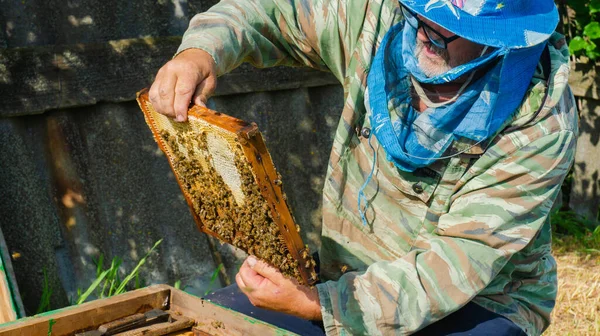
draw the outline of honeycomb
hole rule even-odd
[[[315,263],[307,246],[303,244],[299,234],[300,227],[294,223],[283,192],[281,178],[276,172],[257,126],[226,115],[196,106],[189,110],[187,123],[179,123],[155,112],[148,100],[146,90],[138,95],[138,102],[159,146],[166,155],[199,229],[272,265],[285,275],[295,279],[301,284],[312,285],[318,280],[314,269]]]

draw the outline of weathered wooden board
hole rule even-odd
[[[12,297],[11,292],[6,276],[5,276],[2,262],[0,259],[0,323],[4,323],[16,320],[17,316],[16,312],[12,303]]]
[[[155,285],[113,297],[96,301],[51,312],[35,317],[22,319],[8,324],[0,325],[0,336],[47,335],[51,331],[53,336],[71,335],[77,332],[94,330],[103,324],[138,313],[145,313],[153,309],[169,310],[195,320],[197,329],[212,335],[297,335],[240,313],[227,309],[166,285]],[[176,333],[182,335],[187,335],[189,331]]]
[[[598,224],[598,218],[600,207],[600,100],[588,98],[578,98],[580,121],[579,136],[577,140],[577,146],[573,171],[573,176],[569,200],[569,207],[578,214]]]
[[[580,118],[579,125],[579,135],[577,141],[577,147],[573,171],[573,176],[569,201],[569,207],[578,214],[597,224],[599,223],[600,203],[600,81],[600,67],[588,61],[582,59],[572,65],[569,83],[577,100]]]
[[[596,100],[600,100],[600,81],[598,76],[600,75],[600,66],[597,66],[592,63],[580,61],[582,62],[572,64],[571,69],[571,73],[569,77],[569,84],[575,96]]]
[[[24,316],[24,311],[14,274],[12,267],[9,253],[1,229],[0,230],[0,324],[16,320],[18,318]]]
[[[210,335],[223,336],[234,336],[257,335],[265,336],[270,335],[296,335],[296,334],[243,314],[219,306],[207,301],[198,298],[178,290],[172,290],[171,301],[171,310],[178,312],[187,317],[195,319],[198,325],[198,329]]]
[[[180,37],[128,39],[95,44],[83,44],[58,46],[0,49],[0,96],[2,100],[0,107],[0,116],[12,116],[38,114],[50,109],[91,105],[101,101],[117,102],[134,100],[138,91],[150,85],[158,69],[172,57],[181,41]],[[306,68],[279,67],[260,70],[246,65],[220,78],[216,95],[223,95],[252,92],[278,90],[334,84],[339,82],[330,74]]]
[[[169,304],[170,288],[159,286],[154,286],[127,293],[107,299],[95,301],[77,306],[70,307],[42,314],[36,317],[25,318],[0,327],[0,336],[33,335],[44,335],[48,334],[50,324],[52,320],[52,336],[69,335],[140,312],[144,313],[155,308],[166,309]]]

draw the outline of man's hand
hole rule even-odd
[[[252,304],[257,307],[286,313],[310,320],[321,320],[322,318],[317,289],[299,285],[297,281],[288,278],[283,275],[277,270],[266,263],[257,259],[252,255],[245,260],[236,277],[237,284],[241,290],[249,299]]]
[[[149,92],[149,98],[156,111],[167,116],[174,118],[181,122],[187,120],[187,112],[191,101],[197,105],[205,106],[207,100],[212,94],[216,87],[216,66],[212,57],[205,51],[198,49],[187,49],[163,66],[158,72]]]

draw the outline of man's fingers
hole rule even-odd
[[[163,78],[158,89],[158,95],[159,105],[155,107],[158,112],[171,117],[175,117],[175,114],[173,110],[174,93],[176,81],[176,76],[172,75],[168,75]]]
[[[215,65],[213,57],[203,50],[191,48],[180,53],[173,59],[165,64],[158,72],[149,92],[150,101],[157,112],[170,117],[175,117],[180,121],[186,121],[190,101],[197,103],[205,102],[212,95],[216,86]]]
[[[177,121],[182,122],[187,119],[187,113],[189,105],[191,101],[192,96],[194,92],[196,82],[195,80],[196,78],[192,76],[180,76],[176,84],[174,92],[175,94],[174,99],[173,108]]]
[[[199,84],[194,93],[193,100],[195,104],[201,106],[206,107],[206,103],[208,99],[212,96],[216,88],[216,77],[211,75],[205,79]]]
[[[260,292],[255,291],[255,289],[246,285],[240,273],[238,272],[236,276],[236,282],[241,292],[245,294],[252,305],[259,307],[261,306],[261,301],[257,295],[260,296]]]
[[[158,106],[160,101],[158,92],[162,81],[162,76],[164,72],[161,68],[158,72],[153,83],[152,83],[151,87],[149,91],[149,99],[152,104],[156,109]]]
[[[273,283],[278,284],[285,278],[280,272],[270,265],[265,262],[261,260],[256,259],[253,255],[247,258],[246,262],[251,269],[259,275],[272,281]]]
[[[247,286],[243,280],[239,273],[235,276],[236,283],[240,289],[241,290],[244,292],[246,291],[247,287]]]
[[[240,269],[238,273],[248,288],[256,288],[260,287],[263,283],[265,279],[262,275],[259,274],[250,267],[247,261],[245,261]]]

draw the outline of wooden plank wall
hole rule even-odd
[[[600,66],[585,60],[580,60],[572,64],[572,70],[569,82],[577,100],[580,118],[579,134],[569,201],[569,207],[577,213],[598,224],[598,218],[600,206],[600,84]]]
[[[78,288],[87,288],[94,274],[93,261],[102,252],[107,259],[118,256],[131,263],[130,256],[144,252],[146,246],[161,238],[166,239],[153,261],[145,266],[149,271],[143,280],[170,283],[180,280],[202,294],[214,269],[209,250],[204,250],[205,236],[197,232],[187,209],[179,200],[180,190],[168,177],[170,173],[165,160],[156,157],[154,142],[134,101],[136,92],[150,84],[159,67],[171,58],[180,42],[180,36],[126,39],[94,43],[22,47],[0,49],[0,148],[0,180],[5,192],[0,199],[0,208],[4,211],[0,222],[10,248],[22,252],[22,257],[14,262],[28,312],[35,312],[40,300],[43,269],[47,269],[49,286],[52,291],[51,308],[65,306]],[[306,224],[301,233],[313,237],[313,242],[318,240],[320,194],[332,137],[342,106],[342,88],[331,74],[305,68],[283,68],[257,69],[243,65],[235,71],[220,78],[214,101],[222,111],[259,123],[272,138],[270,149],[290,189],[288,195],[298,211],[295,218]],[[234,272],[239,257],[225,247],[218,247],[224,256],[227,270]],[[299,158],[310,158],[306,165]],[[40,205],[31,210],[29,204]]]
[[[0,109],[0,117],[7,117],[36,114],[53,109],[93,105],[99,102],[121,102],[135,100],[135,93],[151,83],[157,70],[172,57],[181,41],[181,37],[127,39],[93,44],[82,44],[59,46],[0,49],[0,97],[4,97]],[[281,90],[337,84],[337,80],[330,74],[306,68],[279,67],[259,70],[247,65],[243,65],[235,71],[220,77],[215,96],[265,91]]]

